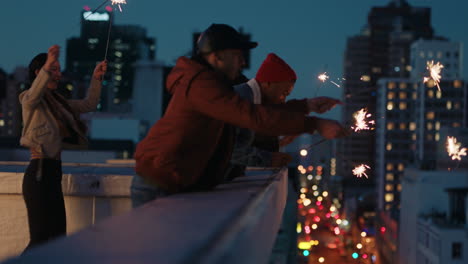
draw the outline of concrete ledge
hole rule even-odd
[[[125,214],[104,220],[92,227],[74,234],[68,237],[59,239],[41,247],[34,249],[20,257],[6,261],[5,264],[26,263],[185,263],[267,263],[279,228],[287,194],[287,169],[277,173],[267,172],[250,172],[247,177],[239,178],[231,183],[219,186],[214,191],[182,194],[156,200]]]

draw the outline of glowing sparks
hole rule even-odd
[[[361,130],[369,130],[373,128],[369,125],[374,125],[376,121],[372,120],[368,120],[371,116],[372,115],[366,111],[368,110],[364,108],[354,113],[353,116],[355,120],[355,125],[351,127],[355,132],[357,132]]]
[[[328,78],[329,80],[329,76],[325,73],[327,72],[320,74],[318,77],[319,80],[323,82],[325,82]]]
[[[362,164],[353,169],[353,175],[354,175],[360,178],[363,176],[365,176],[367,179],[368,177],[367,173],[366,175],[366,170],[371,168],[368,165]]]
[[[440,92],[440,85],[439,85],[441,77],[441,70],[445,67],[439,62],[438,61],[435,65],[434,62],[435,61],[428,61],[427,64],[427,69],[428,69],[430,73],[430,77],[424,77],[423,82],[425,83],[432,79],[437,87]]]
[[[330,81],[331,83],[340,88],[341,86],[335,82],[334,81]]]
[[[118,5],[120,12],[122,12],[121,4],[126,4],[126,0],[111,0],[113,6],[114,5]]]
[[[461,160],[461,156],[465,156],[467,155],[466,148],[461,148],[460,150],[461,144],[462,143],[457,143],[457,139],[454,137],[447,137],[447,141],[446,145],[448,154],[452,159],[453,160]]]

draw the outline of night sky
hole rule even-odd
[[[312,97],[319,83],[315,77],[326,68],[331,78],[342,77],[343,57],[347,37],[358,34],[367,21],[367,16],[372,6],[386,6],[391,0],[289,0],[238,0],[234,1],[212,0],[181,0],[169,1],[127,0],[128,4],[123,6],[123,13],[116,13],[116,24],[136,24],[147,28],[149,36],[157,38],[156,53],[157,59],[169,64],[173,63],[177,57],[188,52],[191,48],[192,32],[203,30],[212,23],[228,23],[236,28],[243,27],[244,31],[252,34],[252,39],[259,42],[259,47],[253,50],[251,70],[244,72],[248,77],[252,77],[268,52],[274,52],[287,61],[298,73],[299,79],[291,98]],[[0,67],[9,73],[17,66],[26,66],[32,57],[40,52],[45,52],[50,45],[58,44],[64,48],[66,39],[79,34],[80,12],[85,5],[95,8],[101,4],[104,0],[75,0],[71,1],[55,0],[34,1],[18,0],[2,1],[0,20],[1,37],[0,46]],[[432,7],[432,24],[436,35],[448,37],[450,40],[463,42],[465,47],[468,42],[468,0],[408,0],[412,6]],[[320,90],[319,95],[341,97],[341,89],[327,82]],[[468,78],[468,54],[464,55],[463,77]],[[337,118],[339,110],[332,111],[328,116]],[[65,60],[62,56],[62,66]]]

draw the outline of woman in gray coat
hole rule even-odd
[[[62,175],[61,156],[61,150],[67,146],[82,147],[87,145],[86,126],[79,118],[79,113],[90,112],[95,110],[99,102],[101,90],[101,81],[107,69],[107,63],[103,61],[97,65],[94,71],[87,97],[82,100],[67,100],[56,92],[61,77],[60,64],[58,60],[60,50],[59,46],[55,45],[48,49],[48,53],[42,53],[33,58],[29,66],[29,76],[32,84],[29,89],[21,93],[19,97],[22,106],[23,128],[20,144],[30,149],[31,155],[30,163],[26,170],[23,180],[23,194],[27,209],[30,235],[30,240],[27,249],[66,234],[66,216],[61,184]]]

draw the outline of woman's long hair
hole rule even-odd
[[[47,57],[47,53],[41,53],[37,55],[36,55],[31,61],[28,68],[29,68],[29,84],[31,85],[35,79],[37,75],[36,76],[36,71],[41,69],[44,65],[46,63]]]

